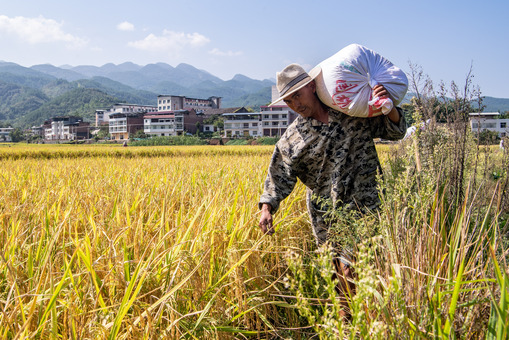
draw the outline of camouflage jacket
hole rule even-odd
[[[341,204],[346,207],[368,208],[373,209],[379,205],[376,177],[380,165],[373,138],[380,138],[390,140],[396,140],[404,137],[406,130],[406,123],[400,109],[398,108],[401,117],[398,124],[393,123],[386,115],[373,118],[362,118],[352,117],[332,109],[329,110],[329,125],[311,118],[304,118],[300,116],[291,124],[276,145],[264,185],[264,191],[259,202],[260,208],[263,203],[271,204],[273,214],[279,207],[280,202],[290,194],[299,178],[313,195],[326,199],[331,200],[334,205]]]

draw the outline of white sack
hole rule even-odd
[[[318,96],[326,105],[351,116],[362,117],[371,117],[386,114],[391,111],[393,105],[397,105],[403,100],[408,88],[408,81],[404,72],[379,54],[363,46],[356,44],[351,44],[318,65],[322,70],[321,74],[316,79]],[[395,101],[394,104],[390,98],[372,98],[372,88],[378,84],[383,85]]]

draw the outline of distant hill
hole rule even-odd
[[[0,62],[0,123],[8,123],[22,127],[32,126],[57,115],[72,114],[80,115],[87,119],[93,120],[96,109],[107,107],[112,104],[120,102],[138,104],[157,105],[157,96],[161,94],[186,96],[195,98],[222,97],[222,107],[250,107],[256,109],[271,102],[271,88],[274,84],[274,79],[255,80],[240,74],[236,75],[230,80],[225,81],[205,71],[186,64],[180,64],[175,67],[164,63],[156,63],[142,66],[129,62],[117,65],[110,63],[99,67],[87,65],[71,66],[35,65],[29,68],[7,62]],[[484,97],[485,112],[498,111],[502,112],[509,111],[509,99]],[[408,94],[404,102],[408,101],[412,94]]]
[[[5,82],[0,79],[0,121],[15,121],[20,117],[24,116],[28,112],[36,110],[44,104],[49,101],[49,97],[40,90],[12,83]]]
[[[483,97],[483,103],[486,107],[485,106],[484,112],[509,112],[509,99],[507,98],[497,98],[491,97],[485,96],[487,97]]]
[[[69,81],[73,81],[83,79],[83,75],[77,72],[71,70],[59,68],[49,64],[45,64],[43,65],[36,65],[31,67],[30,69],[35,70],[59,79],[64,79]]]
[[[501,112],[499,113],[509,112],[509,98],[497,98],[485,96],[483,99],[483,104],[485,107],[483,112]],[[408,92],[405,96],[405,98],[402,103],[410,103],[410,99],[416,94]],[[475,107],[478,105],[476,101],[473,105]]]
[[[257,107],[270,102],[272,80],[255,80],[238,74],[232,80],[224,81],[206,71],[198,69],[188,64],[179,64],[176,68],[164,63],[159,63],[142,66],[127,62],[119,65],[109,63],[99,67],[86,65],[72,66],[35,65],[28,68],[12,63],[0,62],[0,122],[14,124],[15,126],[28,127],[57,115],[73,113],[92,118],[96,110],[117,102],[151,105],[157,105],[157,95],[164,94],[179,95],[196,98],[207,98],[213,96],[222,97],[222,107],[240,106]],[[84,100],[85,92],[89,98]],[[72,96],[76,97],[73,102]]]
[[[271,101],[270,95],[268,98],[266,89],[259,90],[260,91],[244,95],[244,96],[240,97],[235,101],[230,102],[229,106],[234,107],[238,107],[243,106],[253,108],[253,110],[258,111],[260,110],[260,106],[268,105]]]
[[[76,88],[52,99],[46,102],[36,109],[24,115],[18,120],[18,124],[25,127],[42,124],[46,120],[51,117],[57,116],[72,115],[79,116],[90,122],[95,121],[95,109],[103,107],[108,107],[119,101],[118,99],[96,89]]]

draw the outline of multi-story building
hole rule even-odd
[[[130,136],[140,130],[144,129],[144,112],[138,113],[116,113],[109,115],[109,133],[112,140],[123,141],[129,140]]]
[[[297,116],[297,114],[286,105],[282,105],[266,106],[262,106],[261,109],[262,135],[265,136],[281,136],[286,130],[289,125],[294,121]]]
[[[45,130],[44,125],[39,125],[41,126],[32,126],[30,130],[31,130],[31,135],[37,137],[44,137],[45,135]]]
[[[261,112],[237,112],[235,113],[224,113],[223,116],[225,120],[224,125],[225,137],[258,137],[262,135],[261,125],[262,127],[261,118]]]
[[[198,131],[199,123],[203,122],[205,116],[197,113],[193,108],[189,110],[160,111],[156,113],[148,114],[144,115],[144,133],[153,136],[172,136],[181,135],[185,133],[194,134]]]
[[[203,99],[189,98],[184,96],[166,95],[159,95],[157,105],[158,111],[171,111],[189,109],[194,109],[198,112],[211,108],[215,109],[220,108],[221,104],[221,97],[211,97],[207,99]]]
[[[175,121],[175,114],[170,111],[165,112],[160,112],[148,114],[144,115],[144,133],[151,136],[173,136],[177,135],[177,131]],[[182,124],[180,127],[182,128]]]
[[[86,139],[90,138],[90,124],[87,122],[83,122],[80,117],[70,116],[65,116],[61,117],[54,117],[44,123],[44,140],[69,140]]]
[[[95,111],[96,117],[96,126],[101,126],[99,125],[108,124],[110,116],[117,113],[128,114],[146,113],[157,112],[157,106],[147,105],[132,104],[122,103],[118,103],[111,106],[113,107],[106,109],[99,109]]]
[[[496,132],[500,137],[504,137],[509,136],[509,119],[499,119],[500,113],[496,112],[490,112],[488,113],[470,113],[470,125],[472,132],[476,133],[481,132],[485,130]]]
[[[95,126],[98,127],[102,125],[107,124],[109,121],[109,116],[105,113],[109,110],[107,109],[97,109],[95,112]],[[106,118],[105,116],[106,114]]]
[[[203,111],[204,120],[201,126],[201,131],[205,133],[209,133],[210,134],[215,132],[219,132],[223,133],[224,129],[224,122],[226,118],[224,115],[226,113],[248,113],[249,111],[244,107],[235,107],[233,108],[224,108],[208,109]]]
[[[0,128],[0,142],[11,142],[12,140],[10,134],[14,129],[11,127],[7,128]]]
[[[286,105],[277,105],[275,106],[261,106],[261,112],[250,113],[248,112],[240,113],[239,112],[222,114],[225,120],[225,137],[231,137],[235,136],[242,137],[280,136],[285,132],[287,128],[298,115]]]

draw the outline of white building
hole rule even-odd
[[[154,136],[174,136],[186,134],[196,134],[199,125],[202,124],[205,117],[201,114],[197,114],[196,110],[192,109],[184,109],[186,110],[164,111],[145,115],[143,122],[144,133]]]
[[[108,123],[111,115],[120,113],[123,114],[131,114],[157,112],[157,107],[150,105],[144,105],[121,103],[117,103],[119,104],[114,104],[111,108],[107,109],[102,109],[96,110],[96,126],[99,126],[103,124]]]
[[[114,113],[109,116],[109,133],[112,140],[122,141],[126,141],[130,139],[130,137],[138,131],[143,129],[144,125],[143,121],[144,113],[142,112],[137,112],[135,113]]]
[[[63,117],[55,117],[50,120],[44,127],[44,140],[68,140],[85,139],[89,138],[90,129],[89,127],[89,123],[83,122],[81,118],[72,116],[67,116]]]
[[[215,125],[211,124],[204,124],[202,129],[204,133],[212,133],[218,131],[218,129]]]
[[[189,109],[194,109],[198,112],[211,108],[215,109],[220,108],[221,104],[221,97],[211,97],[207,99],[188,98],[184,96],[164,95],[158,95],[158,103],[157,105],[158,111],[171,111]]]
[[[109,129],[108,131],[111,137],[111,139],[116,140],[128,140],[129,136],[127,128],[127,117],[125,116],[118,116],[118,113],[117,115],[113,115],[109,119]]]
[[[242,113],[225,113],[222,115],[225,119],[224,124],[225,137],[258,137],[262,136],[261,123],[261,112],[250,113],[252,112],[244,112]]]
[[[144,133],[151,136],[173,136],[177,135],[175,120],[175,114],[169,111],[167,112],[161,112],[150,114],[144,116]]]
[[[262,134],[264,136],[281,136],[286,130],[289,125],[294,121],[297,116],[297,114],[286,105],[284,103],[283,105],[265,106],[261,106]]]
[[[109,116],[105,113],[109,110],[101,109],[99,109],[95,111],[95,119],[96,117],[95,126],[98,127],[100,127],[99,126],[109,122]],[[104,116],[106,115],[106,117]]]
[[[0,128],[0,142],[11,142],[12,140],[10,134],[14,129],[11,127],[7,128]]]
[[[244,137],[281,136],[297,116],[297,114],[285,105],[276,105],[271,107],[267,106],[261,106],[261,112],[249,113],[226,113],[222,115],[225,119],[224,125],[225,133],[225,137],[233,136]]]
[[[498,133],[499,137],[504,137],[509,136],[509,119],[499,119],[500,113],[496,112],[492,112],[488,113],[470,113],[470,125],[472,132],[476,133],[480,132],[484,130],[492,131]]]

